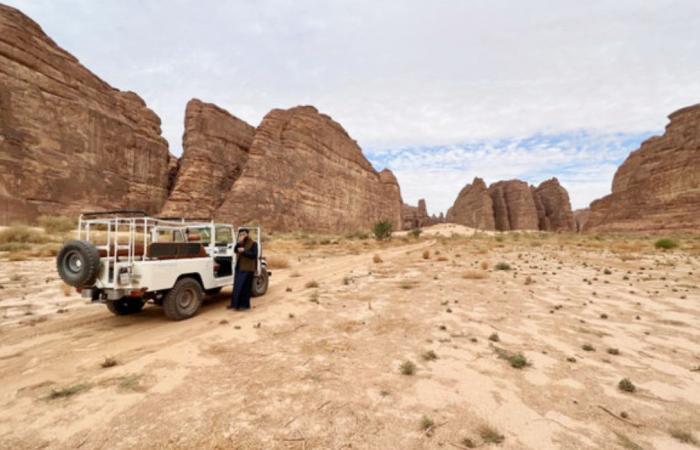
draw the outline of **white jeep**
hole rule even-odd
[[[63,281],[94,301],[104,302],[112,313],[119,315],[133,314],[141,311],[147,300],[162,306],[165,314],[170,320],[183,320],[198,313],[204,295],[216,295],[224,286],[232,286],[236,259],[234,244],[237,236],[232,225],[215,223],[210,220],[193,220],[149,217],[142,211],[113,211],[81,213],[79,220],[76,240],[68,241],[57,254],[57,270]],[[258,253],[257,268],[253,281],[252,296],[265,295],[271,274],[262,255],[261,231],[259,227],[249,227],[251,238],[257,241]]]

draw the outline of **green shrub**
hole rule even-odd
[[[74,219],[62,216],[40,216],[38,219],[38,224],[48,233],[62,233],[70,231],[75,229],[77,225]]]
[[[667,250],[672,249],[678,247],[678,242],[672,239],[668,238],[664,238],[657,240],[654,244],[656,248],[661,249]]]
[[[507,263],[503,262],[500,262],[494,266],[495,271],[496,270],[503,271],[507,271],[511,270],[511,266]]]
[[[388,220],[384,219],[375,223],[373,227],[373,234],[376,240],[382,241],[390,239],[393,231],[393,224]]]
[[[631,393],[636,391],[636,387],[635,386],[628,378],[623,378],[618,384],[619,389],[626,392],[630,392]]]
[[[418,239],[420,236],[422,232],[423,231],[419,228],[414,228],[408,232],[408,235],[416,239]]]

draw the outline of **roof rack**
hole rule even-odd
[[[155,219],[171,221],[175,221],[198,222],[209,222],[213,220],[212,218],[208,218],[202,217],[200,218],[196,217],[192,217],[160,216],[156,216]]]
[[[119,210],[95,211],[87,211],[81,212],[81,216],[86,217],[90,216],[109,215],[124,215],[144,217],[147,216],[147,213],[141,210],[134,210],[123,209]]]

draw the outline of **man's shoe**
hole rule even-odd
[[[225,309],[232,310],[237,308],[232,307],[234,306],[229,305],[225,307],[227,308]]]

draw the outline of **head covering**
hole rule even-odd
[[[239,230],[239,234],[244,232],[249,234],[249,229],[247,228],[240,228]]]

